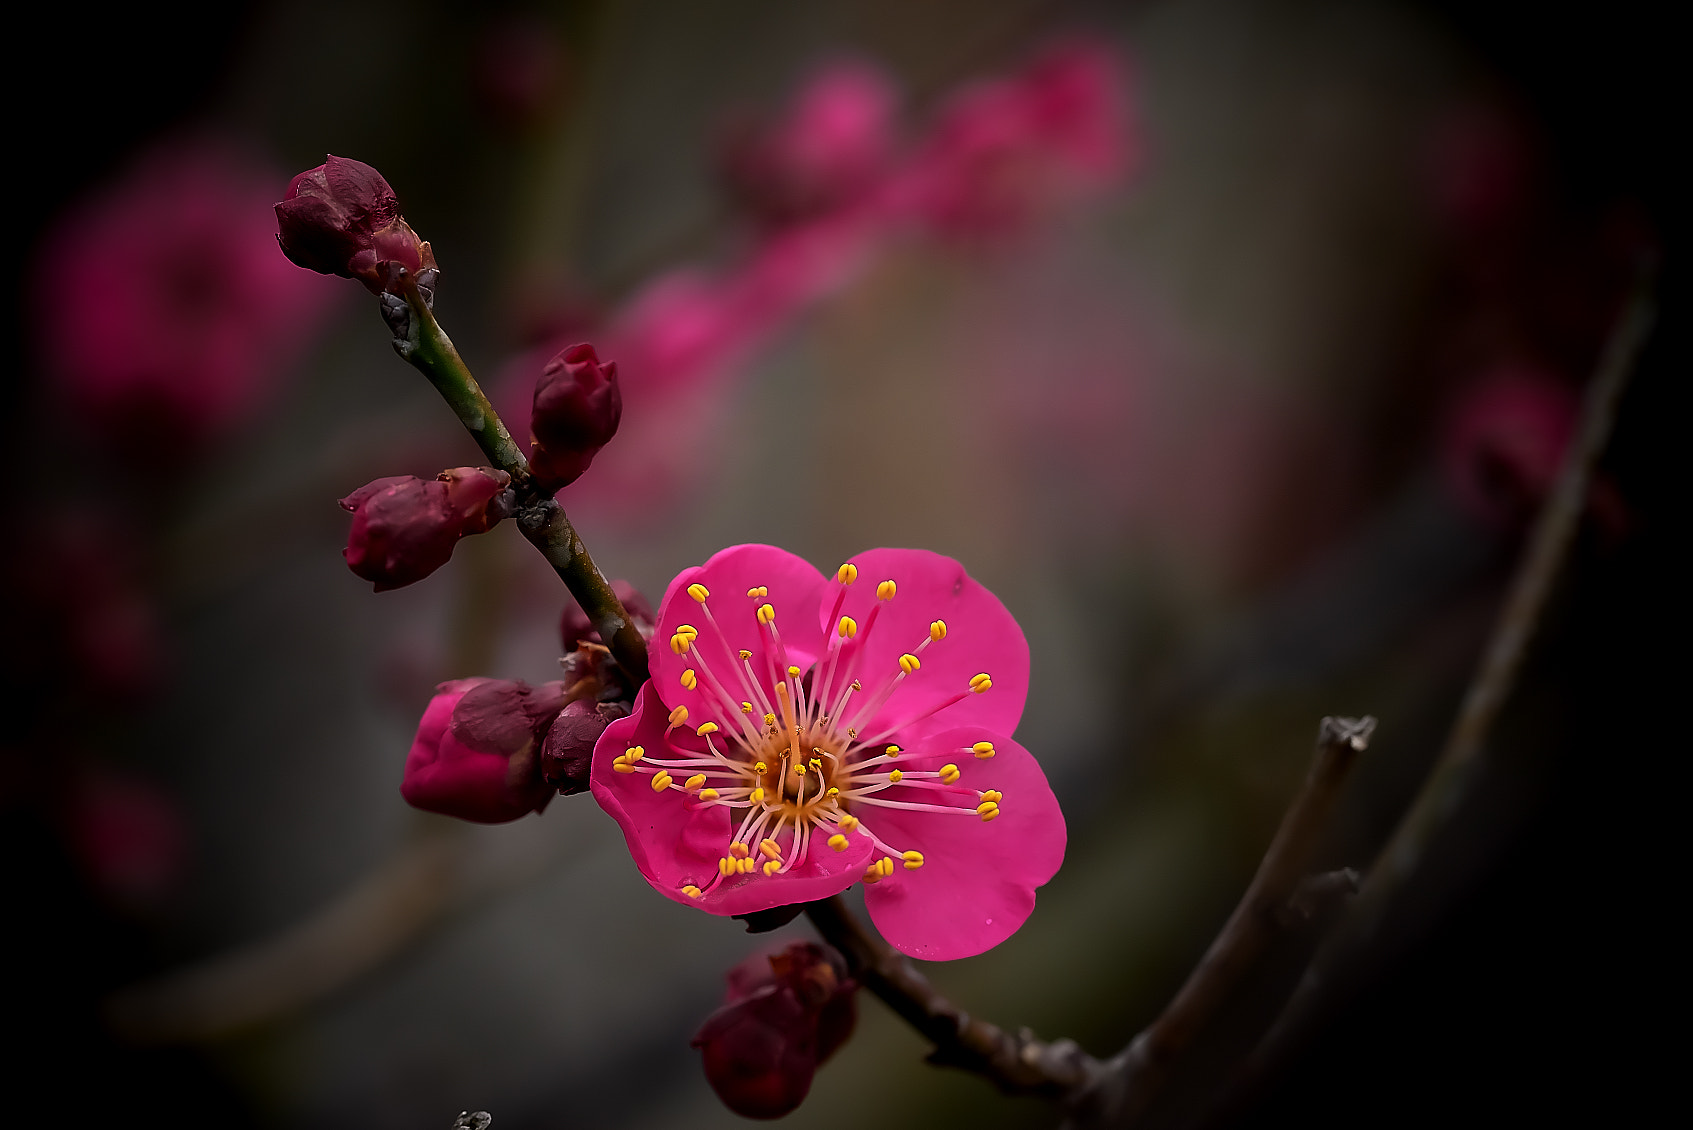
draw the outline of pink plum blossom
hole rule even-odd
[[[856,556],[829,579],[794,554],[762,544],[726,549],[673,580],[661,605],[652,650],[653,679],[640,690],[633,715],[612,723],[596,746],[590,784],[596,799],[621,825],[638,868],[660,894],[715,914],[738,915],[825,898],[863,880],[869,913],[890,944],[914,957],[951,960],[983,952],[1012,934],[1032,912],[1035,892],[1062,863],[1066,838],[1063,816],[1038,763],[1010,737],[1022,714],[1029,681],[1028,643],[1010,612],[955,561],[926,551],[881,548]]]
[[[282,178],[230,146],[208,142],[165,145],[145,156],[115,183],[65,214],[42,244],[37,289],[43,359],[77,411],[109,438],[149,445],[202,441],[245,422],[264,403],[281,374],[310,338],[330,295],[276,254],[270,211]]]

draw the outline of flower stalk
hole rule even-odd
[[[648,680],[647,645],[627,611],[597,566],[559,503],[537,484],[524,454],[432,312],[432,288],[415,273],[401,271],[398,296],[383,294],[383,311],[395,333],[395,351],[429,379],[493,466],[511,475],[517,497],[516,524],[553,567],[634,684]]]

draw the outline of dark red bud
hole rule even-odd
[[[493,823],[513,820],[544,807],[554,792],[539,779],[537,750],[540,734],[563,698],[559,683],[535,687],[519,682],[474,678],[443,683],[424,713],[407,760],[401,795],[416,808],[478,822]]]
[[[600,362],[592,345],[584,343],[568,347],[549,362],[535,388],[531,423],[533,444],[530,465],[537,478],[553,489],[572,483],[587,470],[598,451],[613,438],[620,424],[622,401],[615,362]]]
[[[505,502],[510,475],[490,468],[454,468],[427,482],[410,475],[377,479],[340,500],[341,507],[354,515],[344,556],[353,573],[375,585],[376,591],[386,591],[419,581],[447,562],[460,536],[486,531],[510,511]]]
[[[816,1067],[838,1048],[850,1033],[856,1015],[852,997],[857,985],[846,977],[844,961],[830,948],[813,943],[796,943],[774,954],[758,954],[729,973],[727,1003],[704,1022],[692,1043],[701,1050],[706,1077],[719,1097],[733,1112],[749,1118],[776,1119],[796,1109],[809,1090]]]
[[[580,642],[604,643],[578,604],[570,600],[563,609],[560,619],[560,631],[562,647],[567,654],[573,651]],[[615,580],[611,582],[614,592],[642,635],[650,638],[655,618],[650,603],[635,587],[625,580]]]
[[[330,155],[323,165],[295,176],[283,200],[275,206],[279,229],[277,238],[285,255],[298,265],[317,272],[359,279],[375,294],[393,283],[399,266],[413,272],[436,266],[429,244],[418,238],[400,214],[396,194],[377,170],[364,163]]]
[[[593,751],[598,739],[611,722],[630,713],[627,706],[619,702],[603,703],[584,698],[568,704],[553,722],[546,735],[541,750],[541,776],[547,784],[565,795],[573,795],[587,790]]]

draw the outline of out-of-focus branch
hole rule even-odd
[[[1513,689],[1526,652],[1580,527],[1598,462],[1611,436],[1619,400],[1654,321],[1653,271],[1647,266],[1624,307],[1602,353],[1587,393],[1578,431],[1565,456],[1559,477],[1533,528],[1484,653],[1467,690],[1441,754],[1427,780],[1369,872],[1352,907],[1313,957],[1282,1012],[1244,1065],[1236,1090],[1248,1093],[1290,1059],[1319,1022],[1336,990],[1354,975],[1360,957],[1376,937],[1390,906],[1418,869],[1430,845],[1460,811],[1486,759],[1486,738]]]
[[[387,860],[323,911],[274,938],[116,993],[106,1004],[107,1021],[118,1036],[139,1043],[187,1042],[217,1038],[282,1016],[361,976],[414,937],[464,894],[461,837],[428,834]]]
[[[864,928],[838,896],[806,905],[806,913],[824,939],[842,953],[854,978],[885,1002],[898,1015],[936,1045],[928,1060],[934,1064],[958,1067],[981,1074],[1009,1094],[1035,1094],[1068,1102],[1091,1092],[1103,1066],[1071,1040],[1038,1041],[1026,1028],[1013,1035],[986,1021],[971,1016],[944,998],[904,956]]]

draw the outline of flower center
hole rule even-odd
[[[869,839],[881,856],[867,867],[863,880],[871,883],[894,875],[896,858],[909,871],[924,866],[923,851],[891,846],[863,822],[878,808],[996,819],[1003,794],[958,784],[963,772],[955,761],[934,770],[903,770],[896,764],[903,750],[889,738],[973,694],[985,693],[993,684],[986,672],[917,715],[887,726],[882,712],[902,686],[921,672],[923,651],[946,638],[946,623],[937,619],[891,671],[871,672],[861,660],[883,604],[896,598],[897,585],[883,580],[862,631],[852,618],[840,615],[847,587],[856,581],[857,568],[848,563],[839,569],[828,652],[807,672],[789,662],[766,586],[747,590],[760,631],[761,653],[730,647],[710,608],[705,585],[689,586],[708,631],[684,623],[669,640],[673,652],[693,662],[679,677],[684,690],[699,691],[717,718],[691,721],[687,706],[673,708],[664,737],[668,749],[650,757],[642,746],[630,747],[613,762],[617,773],[645,775],[654,791],[681,791],[688,806],[726,806],[734,828],[713,876],[701,875],[680,887],[690,899],[743,876],[775,877],[806,861],[819,839],[836,853],[847,850],[856,835]],[[985,738],[955,752],[982,760],[994,757],[993,744]],[[705,749],[681,746],[672,735],[687,725]]]

